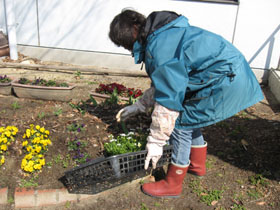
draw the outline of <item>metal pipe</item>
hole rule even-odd
[[[4,6],[6,22],[6,28],[8,36],[9,45],[10,51],[10,58],[13,60],[18,60],[17,44],[16,29],[16,25],[14,7],[14,0],[5,0],[4,2]]]

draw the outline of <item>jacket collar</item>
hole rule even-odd
[[[133,48],[132,57],[134,57],[134,60],[135,64],[140,64],[141,62],[145,62],[145,53],[146,45],[149,40],[152,36],[150,35],[154,34],[155,35],[171,27],[185,27],[189,26],[188,20],[186,17],[182,16],[177,16],[179,17],[170,22],[157,28],[158,27],[153,27],[152,24],[148,24],[151,26],[147,27],[146,28],[147,24],[146,23],[145,29],[150,28],[154,29],[149,31],[151,32],[147,32],[148,36],[144,38],[146,39],[145,40],[141,39],[136,41],[134,44]],[[155,24],[160,22],[158,21],[153,23],[155,23]],[[166,23],[168,21],[162,21],[162,22]],[[148,20],[150,16],[146,19]]]

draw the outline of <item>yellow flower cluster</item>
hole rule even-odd
[[[5,162],[5,156],[3,155],[7,150],[9,145],[16,139],[14,138],[17,134],[18,130],[18,128],[14,126],[8,126],[6,127],[0,127],[0,166],[4,164]]]
[[[51,145],[51,141],[49,137],[50,132],[43,127],[38,126],[40,125],[33,126],[35,125],[31,124],[29,129],[26,129],[26,131],[23,136],[24,141],[23,139],[22,145],[25,150],[26,154],[23,159],[21,165],[23,171],[31,173],[35,171],[40,171],[45,164],[45,159],[44,154],[48,149],[48,145]]]

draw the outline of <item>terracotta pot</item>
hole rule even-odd
[[[31,85],[21,84],[17,82],[19,81],[13,81],[12,83],[12,87],[16,96],[22,98],[27,98],[44,100],[65,101],[69,101],[71,100],[72,92],[75,87],[75,85],[71,85],[68,87],[53,87],[41,86]]]

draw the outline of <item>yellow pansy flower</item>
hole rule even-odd
[[[5,158],[6,157],[2,156],[0,161],[1,165],[5,163]]]
[[[23,148],[24,146],[28,145],[28,141],[27,140],[23,142],[22,143]]]
[[[42,148],[41,146],[37,146],[35,149],[37,153],[41,153],[40,152]]]
[[[11,132],[10,131],[6,131],[5,134],[8,138],[9,137],[11,136]]]
[[[1,150],[6,151],[7,149],[7,145],[1,145]]]
[[[36,164],[35,166],[34,164],[34,169],[40,170],[42,168],[40,164]]]
[[[41,133],[44,133],[45,132],[45,128],[43,127],[41,127],[40,130]]]
[[[45,165],[45,159],[40,159],[40,163],[42,166]]]
[[[23,167],[27,165],[27,161],[28,160],[24,159],[23,158],[21,166]]]

